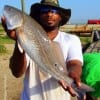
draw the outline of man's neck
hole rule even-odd
[[[45,31],[47,32],[47,36],[52,40],[57,36],[59,30],[57,29],[59,28],[52,30],[47,31],[49,30]]]

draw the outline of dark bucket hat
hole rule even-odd
[[[37,16],[36,15],[39,13],[39,9],[44,6],[48,6],[52,7],[57,8],[60,13],[60,14],[62,18],[61,25],[60,23],[61,26],[67,23],[71,16],[71,9],[67,9],[60,7],[58,0],[41,0],[41,2],[40,3],[36,3],[31,6],[31,10],[30,14],[33,18]]]

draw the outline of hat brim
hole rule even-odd
[[[61,25],[60,23],[61,26],[67,23],[69,20],[71,16],[71,9],[67,9],[63,8],[53,5],[45,3],[40,3],[42,4],[38,3],[36,3],[32,5],[31,8],[31,14],[29,15],[35,15],[39,10],[42,6],[50,6],[56,8],[60,11],[60,14],[62,18]]]

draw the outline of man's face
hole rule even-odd
[[[55,8],[48,7],[44,7],[40,9],[40,23],[45,27],[51,28],[56,27],[58,27],[61,21],[61,17],[58,10]]]

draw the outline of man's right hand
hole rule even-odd
[[[16,33],[15,29],[13,30],[9,30],[7,29],[6,20],[4,16],[1,18],[2,25],[4,29],[7,34],[11,39],[16,40]]]

